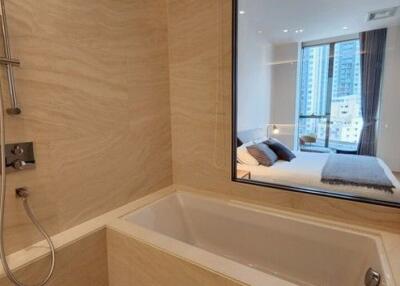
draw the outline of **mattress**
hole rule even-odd
[[[238,169],[250,171],[252,180],[256,181],[287,185],[295,187],[303,187],[340,193],[360,197],[365,197],[378,200],[400,202],[400,184],[387,165],[381,159],[377,159],[388,177],[392,182],[395,187],[392,193],[365,187],[360,187],[348,185],[332,185],[321,182],[321,176],[322,170],[330,154],[326,153],[294,152],[297,157],[290,162],[278,160],[272,167],[258,166],[251,166],[238,163],[237,167]]]

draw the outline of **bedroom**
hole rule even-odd
[[[400,165],[398,112],[400,105],[400,83],[397,77],[400,67],[400,0],[370,1],[298,1],[294,4],[289,1],[259,0],[238,0],[236,15],[236,58],[233,145],[233,178],[238,181],[260,185],[279,187],[283,189],[396,206],[400,203]]]

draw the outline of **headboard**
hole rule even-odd
[[[239,138],[243,143],[244,144],[251,141],[257,141],[257,140],[265,138],[267,133],[266,134],[266,129],[262,128],[256,128],[258,129],[253,129],[249,130],[239,131],[237,134],[238,140]]]
[[[252,141],[259,142],[266,139],[268,133],[267,128],[262,128],[252,129],[240,131],[237,134],[237,138],[244,144]],[[281,133],[277,134],[270,134],[270,136],[276,138],[290,148],[290,149],[294,149],[294,125],[284,124],[277,125]],[[272,131],[270,128],[270,133]],[[240,146],[241,144],[236,145]]]

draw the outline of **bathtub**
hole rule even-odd
[[[241,202],[211,197],[188,192],[175,192],[121,217],[124,222],[132,225],[141,236],[141,240],[147,240],[151,244],[180,256],[189,258],[195,263],[200,264],[217,272],[221,272],[249,285],[278,286],[300,285],[329,286],[363,286],[365,274],[370,267],[381,274],[381,285],[395,286],[382,242],[377,234],[364,232],[309,218]]]

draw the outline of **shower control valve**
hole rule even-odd
[[[6,172],[13,172],[36,168],[35,167],[35,160],[33,144],[32,142],[18,142],[16,143],[6,144],[5,149]],[[2,169],[0,171],[2,174]]]

